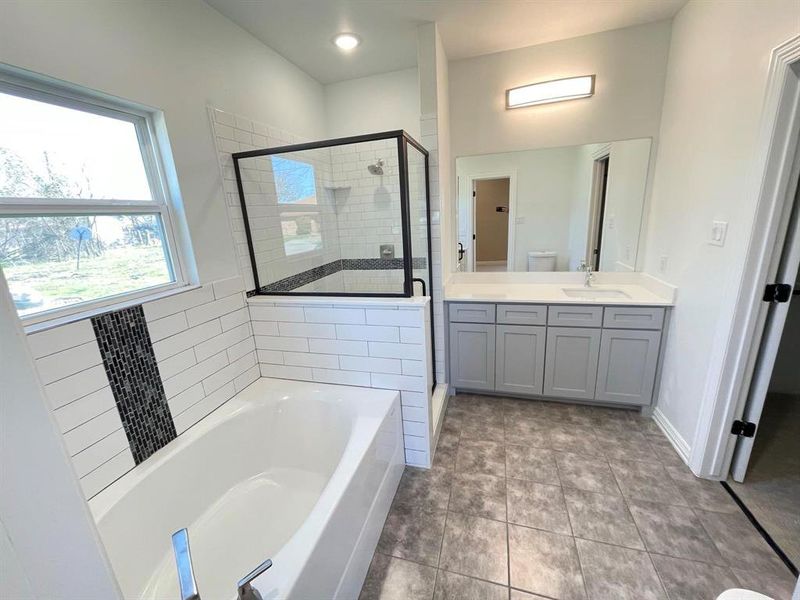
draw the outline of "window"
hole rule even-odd
[[[21,317],[40,319],[112,303],[178,286],[181,282],[162,174],[149,113],[54,89],[30,88],[0,79],[0,264]]]
[[[314,165],[299,161],[272,155],[271,159],[278,205],[281,209],[280,220],[285,255],[289,256],[321,251],[323,246],[320,215],[319,210],[308,210],[318,207]]]

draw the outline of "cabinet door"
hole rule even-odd
[[[596,392],[595,399],[607,402],[615,402],[634,405],[647,405],[651,404],[659,351],[661,332],[623,329],[605,329],[602,333]]]
[[[580,399],[593,399],[594,396],[601,336],[601,330],[588,328],[558,327],[547,327],[547,336],[544,385],[544,396]]]
[[[449,331],[450,359],[450,375],[452,383],[456,388],[479,390],[493,390],[495,381],[495,325],[491,324],[467,323],[451,323]]]
[[[495,390],[520,394],[541,395],[543,387],[543,379],[546,338],[546,328],[541,326],[496,325],[496,347]]]

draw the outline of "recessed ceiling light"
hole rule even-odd
[[[339,33],[332,40],[335,45],[342,50],[348,51],[357,47],[361,41],[358,35],[351,33]]]

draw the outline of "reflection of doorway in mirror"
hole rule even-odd
[[[475,252],[475,270],[483,272],[490,271],[506,271],[508,262],[509,204],[510,180],[506,178],[486,179],[475,180],[473,190],[475,222],[474,240]]]
[[[593,176],[591,192],[587,250],[585,264],[598,272],[601,266],[600,261],[604,221],[606,210],[607,187],[610,157],[607,149],[602,157],[595,158],[593,166]]]

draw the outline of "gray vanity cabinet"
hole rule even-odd
[[[495,390],[495,325],[483,323],[460,323],[450,323],[449,330],[450,356],[450,373],[453,384],[456,388],[460,388],[476,390]]]
[[[579,399],[593,399],[594,395],[601,341],[601,329],[570,327],[547,327],[546,355],[543,392],[545,396]]]
[[[660,331],[645,331],[626,329],[604,329],[602,333],[595,399],[600,401],[630,405],[650,405],[658,360],[661,335]]]
[[[495,390],[517,394],[530,395],[541,395],[543,388],[543,377],[545,360],[546,328],[542,326],[526,326],[497,324],[496,332]]]

